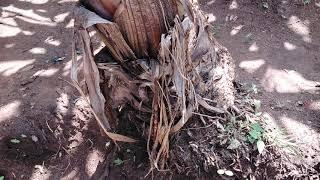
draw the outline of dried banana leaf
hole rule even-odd
[[[100,89],[100,78],[98,69],[93,57],[92,48],[90,42],[90,38],[86,28],[90,26],[95,24],[96,22],[100,22],[108,24],[112,22],[102,19],[91,12],[85,9],[80,7],[77,12],[76,26],[77,30],[74,37],[79,38],[80,43],[82,46],[83,55],[82,59],[78,60],[76,59],[75,46],[74,42],[73,49],[73,61],[71,70],[71,77],[73,81],[75,86],[84,97],[88,95],[91,107],[98,123],[109,138],[115,141],[131,142],[135,142],[136,140],[119,134],[111,133],[111,129],[110,122],[115,121],[114,116],[111,112],[111,107],[105,108],[105,99]],[[84,78],[85,86],[81,87],[79,78],[78,73],[82,74],[83,78]]]
[[[232,82],[234,78],[233,61],[228,51],[215,40],[212,34],[211,28],[206,19],[197,6],[186,0],[124,0],[115,12],[112,22],[102,19],[92,12],[78,13],[76,21],[76,30],[82,42],[84,51],[82,69],[78,61],[74,60],[72,69],[74,81],[80,91],[87,92],[82,94],[89,97],[93,111],[100,125],[111,139],[132,142],[131,138],[109,133],[114,129],[112,124],[117,124],[117,116],[116,107],[130,105],[137,112],[136,119],[139,119],[138,114],[143,113],[149,122],[147,133],[148,141],[147,145],[151,168],[161,170],[165,169],[170,149],[170,137],[177,132],[201,109],[208,114],[223,114],[227,108],[233,105],[234,99],[234,91]],[[90,39],[86,29],[89,25],[93,27],[99,32],[109,54],[113,57],[114,62],[95,62],[90,45]],[[78,72],[84,76],[85,86],[81,87],[77,76]]]

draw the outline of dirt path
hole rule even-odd
[[[1,15],[0,20],[0,174],[10,179],[87,179],[96,175],[100,170],[98,164],[103,161],[105,152],[104,147],[105,142],[98,132],[97,127],[82,100],[78,98],[75,91],[65,80],[69,80],[70,57],[72,36],[72,23],[71,12],[76,0],[32,0],[24,1],[2,0],[0,4]],[[300,163],[314,166],[320,162],[320,103],[319,92],[316,86],[320,80],[320,8],[313,2],[308,6],[294,5],[284,5],[278,8],[270,2],[267,9],[263,9],[261,4],[249,1],[202,0],[202,7],[209,15],[209,20],[215,25],[215,31],[219,41],[227,47],[237,62],[237,68],[238,79],[249,84],[254,83],[261,92],[257,94],[257,99],[262,99],[263,109],[273,117],[270,121],[277,127],[289,134],[303,150],[303,157],[299,159]],[[280,9],[284,10],[280,13],[276,13]]]

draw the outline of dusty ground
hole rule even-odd
[[[105,154],[105,143],[89,113],[85,104],[72,87],[68,83],[71,54],[72,26],[71,10],[76,1],[70,0],[28,0],[22,1],[2,0],[0,4],[0,107],[0,174],[10,179],[88,179],[100,173],[98,164],[103,161]],[[247,1],[204,0],[200,2],[204,11],[208,14],[209,20],[213,23],[218,40],[227,47],[236,61],[238,78],[242,82],[256,85],[259,92],[256,98],[261,99],[264,111],[271,115],[270,124],[280,129],[288,134],[302,150],[301,155],[293,155],[295,163],[299,163],[318,168],[320,160],[320,105],[319,90],[316,86],[320,84],[320,1],[313,1],[308,5],[302,5],[301,2],[277,5],[269,1],[265,9],[262,3]],[[119,179],[124,178],[119,171]]]
[[[287,1],[268,1],[264,8],[262,2],[242,1],[207,0],[201,2],[204,11],[208,13],[209,18],[215,27],[216,36],[221,43],[226,46],[236,60],[238,80],[242,82],[255,85],[260,93],[255,97],[262,100],[262,109],[270,115],[270,123],[275,127],[287,133],[299,147],[304,151],[300,154],[294,154],[294,162],[312,166],[319,165],[320,159],[320,93],[319,89],[320,79],[320,35],[319,31],[320,27],[320,12],[319,1],[313,1],[308,5],[303,5],[302,1],[291,2]]]
[[[76,1],[68,0],[39,0],[17,1],[5,0],[0,3],[1,8],[0,29],[0,74],[1,78],[0,85],[0,174],[5,175],[6,179],[73,179],[77,178],[86,179],[94,174],[97,163],[104,157],[103,150],[99,150],[98,146],[103,148],[103,142],[98,145],[99,141],[97,138],[96,125],[90,122],[90,113],[86,111],[87,107],[83,106],[82,100],[78,98],[76,91],[68,84],[71,54],[71,47],[73,23],[71,13]],[[14,138],[18,139],[22,143],[16,144],[9,141]]]

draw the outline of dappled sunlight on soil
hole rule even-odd
[[[320,82],[307,80],[299,73],[293,70],[281,70],[275,69],[271,67],[268,67],[263,78],[262,77],[261,83],[265,90],[269,92],[276,91],[274,92],[283,93],[293,93],[306,92],[306,91],[310,92],[314,92],[320,89],[315,86],[318,84],[320,84]],[[241,68],[241,64],[240,62],[240,66]]]
[[[303,21],[296,16],[291,16],[288,21],[287,24],[288,28],[291,30],[295,33],[301,36],[303,40],[304,41],[309,43],[313,41],[312,40],[310,36],[310,30],[309,25],[310,27],[310,21],[308,20]]]
[[[5,121],[11,118],[14,118],[14,116],[19,116],[19,107],[21,104],[21,102],[17,101],[13,101],[15,102],[8,103],[10,104],[0,105],[0,123]]]
[[[279,118],[281,122],[285,127],[286,130],[288,131],[293,135],[297,142],[304,142],[298,146],[305,145],[312,147],[310,146],[319,147],[320,145],[319,140],[320,134],[318,133],[307,125],[306,125],[295,120],[286,116],[282,116]]]
[[[253,73],[254,72],[265,64],[265,60],[261,59],[256,59],[258,60],[253,60],[243,61],[239,63],[239,67],[243,69],[249,73]]]
[[[35,60],[31,60],[25,59],[26,60],[21,60],[5,61],[1,61],[0,64],[0,72],[2,76],[7,76],[7,77],[12,75],[16,73],[26,66],[30,65],[35,62]]]
[[[251,1],[247,0],[243,1],[204,0],[200,1],[202,8],[208,13],[210,13],[217,18],[212,24],[214,26],[216,37],[222,44],[226,46],[235,60],[238,68],[236,74],[239,81],[250,84],[258,88],[257,99],[261,99],[262,103],[262,109],[270,121],[267,122],[271,129],[275,128],[280,131],[284,131],[288,141],[292,136],[297,145],[302,148],[300,154],[306,154],[306,159],[297,154],[290,158],[294,162],[299,162],[301,166],[315,167],[320,161],[320,146],[319,142],[320,136],[320,108],[319,104],[320,84],[320,10],[318,6],[319,2],[310,1],[308,5],[297,1],[294,6],[292,1]]]
[[[312,166],[314,165],[313,161],[317,161],[320,157],[319,154],[318,149],[320,146],[320,135],[319,131],[316,130],[311,127],[307,124],[302,123],[294,119],[290,118],[286,116],[282,116],[278,118],[282,124],[283,125],[286,132],[290,135],[290,139],[292,139],[295,145],[301,150],[298,155],[302,156],[301,157],[300,162],[303,163],[307,163]]]

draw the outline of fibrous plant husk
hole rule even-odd
[[[228,108],[232,107],[234,103],[234,88],[232,83],[234,78],[233,61],[228,51],[214,39],[211,27],[197,6],[191,2],[182,0],[124,0],[117,8],[111,21],[101,17],[81,5],[76,9],[74,50],[77,45],[82,48],[82,58],[77,58],[75,49],[72,68],[72,78],[78,90],[89,102],[98,123],[108,137],[114,141],[135,142],[140,139],[135,139],[116,133],[120,107],[129,106],[137,113],[129,119],[138,123],[143,119],[147,126],[141,126],[144,130],[140,137],[147,139],[147,148],[152,169],[165,170],[170,150],[170,138],[181,130],[190,119],[198,119],[202,116],[212,116],[226,113]],[[111,60],[99,61],[93,51],[91,39],[87,30],[95,27],[106,47],[99,52],[111,56]]]

